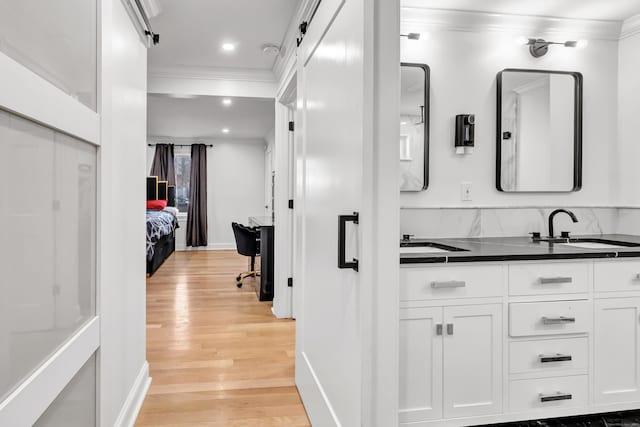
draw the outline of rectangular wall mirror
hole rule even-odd
[[[400,134],[399,142],[400,160],[400,191],[411,192],[426,190],[428,184],[429,136],[429,89],[430,71],[428,66],[424,64],[402,63],[401,68]]]
[[[580,190],[582,182],[582,74],[575,72],[511,69],[505,69],[497,75],[497,145],[496,186],[499,191],[508,192],[570,192]]]

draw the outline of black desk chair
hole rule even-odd
[[[232,225],[238,253],[245,256],[250,257],[250,270],[240,273],[236,278],[236,284],[238,288],[241,288],[243,284],[243,280],[248,277],[256,277],[260,275],[255,268],[255,259],[258,254],[259,256],[259,232],[254,228],[244,226],[244,225],[233,222]]]

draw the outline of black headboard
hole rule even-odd
[[[168,185],[168,181],[160,181],[157,176],[151,176],[147,178],[147,200],[167,200],[167,205],[169,206],[176,207],[176,187],[173,185]]]
[[[156,176],[149,176],[151,177],[147,177],[147,200],[157,200],[158,198],[158,177]]]
[[[173,185],[169,185],[168,188],[168,206],[176,207],[176,187]]]
[[[158,182],[158,186],[157,199],[160,200],[168,200],[168,181],[164,181],[160,180]]]

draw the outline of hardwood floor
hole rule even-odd
[[[295,322],[290,320],[278,320],[271,314],[271,303],[258,302],[251,280],[246,280],[243,289],[236,289],[235,282],[236,273],[246,269],[246,259],[231,251],[201,251],[197,252],[175,252],[147,282],[147,356],[153,381],[135,426],[306,426],[310,425],[294,383],[294,350]]]

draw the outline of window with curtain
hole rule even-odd
[[[176,153],[174,163],[175,163],[176,181],[176,206],[180,212],[186,214],[188,210],[190,190],[191,157],[189,153]]]

